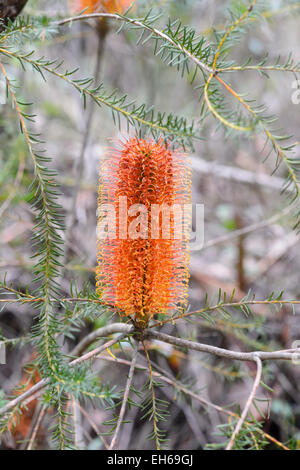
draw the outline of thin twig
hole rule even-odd
[[[31,435],[30,440],[27,447],[27,450],[32,450],[33,446],[34,443],[39,429],[42,421],[45,415],[46,410],[46,406],[42,406],[39,412],[36,423],[35,424]]]
[[[81,416],[80,415],[80,410],[78,406],[78,402],[74,396],[73,394],[71,398],[72,406],[72,412],[71,414],[73,419],[74,435],[74,445],[75,449],[83,449],[84,447],[84,441],[81,422],[80,421]]]
[[[168,319],[156,322],[151,325],[150,328],[154,328],[158,326],[161,326],[167,323],[173,323],[178,320],[179,320],[196,315],[201,315],[201,314],[218,310],[221,308],[242,308],[243,306],[254,305],[252,306],[259,305],[300,305],[300,300],[287,300],[275,299],[273,300],[243,300],[235,302],[218,303],[218,304],[211,306],[207,306],[201,309],[194,311],[181,314],[176,317],[169,317]]]
[[[70,362],[69,366],[73,366],[77,364],[90,359],[119,342],[123,339],[128,336],[129,333],[123,333],[116,338],[109,341],[103,345],[95,349],[76,359]]]
[[[191,390],[182,385],[181,383],[174,379],[172,379],[166,371],[163,371],[165,375],[161,372],[153,371],[153,375],[157,377],[164,382],[170,385],[174,388],[181,391],[183,393],[198,401],[203,405],[210,407],[214,409],[222,414],[225,414],[234,418],[240,418],[237,414],[227,409],[213,403],[198,395]],[[280,447],[284,450],[291,450],[275,438],[261,429],[257,428],[259,433],[265,436],[265,438],[274,443]],[[115,359],[110,356],[103,355],[98,359],[113,362],[130,366],[130,361],[120,358],[116,357]],[[148,367],[142,365],[138,363],[135,367],[145,373],[148,372]],[[252,426],[250,422],[246,421],[245,424],[247,427]],[[156,363],[155,365],[156,369],[157,367]]]
[[[98,436],[99,436],[103,443],[107,451],[109,448],[109,446],[106,440],[101,434],[101,432],[98,428],[96,424],[93,420],[89,415],[85,409],[78,403],[78,406],[80,410],[86,419],[89,423],[92,428],[97,435]]]
[[[198,66],[208,72],[212,73],[214,72],[212,68],[200,60],[186,49],[166,34],[159,30],[149,25],[147,25],[138,20],[127,17],[121,15],[109,13],[92,13],[94,14],[89,14],[72,17],[57,21],[52,24],[61,26],[70,23],[87,19],[108,18],[116,20],[125,22],[133,25],[147,30],[181,50],[186,56]]]
[[[247,17],[252,10],[255,5],[257,0],[253,0],[250,4],[246,11],[234,22],[227,29],[221,39],[217,47],[213,62],[213,69],[215,72],[216,68],[218,59],[222,51],[222,48],[231,32],[235,29],[241,24],[242,24],[244,20],[247,20]]]
[[[291,360],[295,358],[295,354],[299,354],[299,350],[293,349],[269,352],[267,351],[241,352],[229,350],[205,344],[198,343],[188,340],[186,340],[148,329],[144,336],[147,338],[151,338],[165,342],[176,346],[207,353],[226,358],[235,360],[256,362],[257,356],[262,360]]]
[[[137,357],[138,349],[138,342],[136,342],[128,376],[126,384],[122,403],[120,413],[115,431],[115,432],[110,445],[109,450],[113,450],[115,448],[121,427],[124,417],[125,413],[131,385],[133,378],[136,361]]]
[[[115,323],[98,329],[87,335],[73,350],[71,354],[73,356],[80,356],[82,352],[90,346],[94,342],[98,339],[109,336],[115,333],[125,333],[129,334],[133,330],[133,326],[125,324],[119,323]]]
[[[253,232],[266,227],[273,224],[292,211],[293,206],[288,206],[283,210],[269,218],[253,224],[247,226],[236,230],[230,233],[225,234],[210,240],[203,245],[202,250],[215,246],[219,244],[225,243],[234,239],[241,236],[246,235]]]
[[[152,338],[172,344],[176,346],[213,354],[217,356],[236,360],[256,362],[256,356],[263,360],[292,360],[299,356],[299,349],[292,349],[269,352],[264,351],[246,352],[241,352],[233,351],[205,344],[198,343],[178,338],[159,332],[148,329],[144,333],[144,337]],[[134,331],[132,325],[122,324],[116,324],[110,325],[111,330],[123,332],[118,337],[78,358],[70,362],[69,365],[73,366],[77,364],[90,359],[123,339]],[[42,379],[41,381],[0,409],[0,415],[5,413],[42,388],[49,382],[49,379]],[[94,332],[95,338],[101,334],[105,336],[108,332],[107,326]]]
[[[127,336],[131,331],[132,327],[128,325],[128,332],[124,333],[125,328],[123,324],[118,324],[122,326],[120,326],[120,332],[124,332],[116,338],[95,349],[80,357],[76,359],[71,361],[69,364],[71,367],[77,364],[90,359],[117,343]],[[28,390],[20,395],[0,409],[0,415],[4,414],[35,393],[39,391],[49,383],[50,379],[43,379]],[[105,336],[107,333],[105,331]]]
[[[149,355],[147,348],[144,341],[142,342],[148,366],[149,376],[149,381],[151,390],[152,402],[153,412],[152,410],[151,416],[153,419],[153,431],[157,450],[161,450],[159,436],[158,422],[157,411],[157,402],[156,398],[155,391],[153,376],[153,372]]]
[[[234,166],[224,165],[220,164],[215,161],[207,161],[195,155],[190,157],[193,170],[198,173],[207,175],[211,175],[215,178],[227,179],[228,180],[243,184],[247,184],[251,186],[259,186],[264,189],[275,190],[281,190],[285,182],[284,178],[273,175],[272,176],[260,172],[250,171]],[[287,188],[287,192],[291,192],[291,188]]]
[[[259,356],[255,356],[255,361],[257,365],[257,371],[255,380],[250,394],[240,418],[238,421],[230,440],[226,448],[226,450],[231,450],[234,444],[236,438],[242,427],[242,426],[246,419],[250,408],[255,398],[256,393],[259,386],[262,374],[262,362]]]

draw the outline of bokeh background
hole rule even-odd
[[[234,299],[239,302],[251,289],[258,299],[265,299],[273,292],[284,290],[284,298],[299,299],[300,237],[292,230],[293,222],[280,189],[287,174],[283,165],[271,176],[275,162],[272,154],[264,163],[263,136],[226,135],[213,117],[209,115],[201,125],[202,140],[196,143],[192,154],[193,178],[193,202],[205,205],[205,243],[202,249],[191,253],[189,302],[192,310],[200,309],[206,293],[217,298],[219,289],[230,294],[235,287]],[[87,281],[95,287],[97,179],[99,163],[111,141],[128,134],[125,124],[120,131],[114,124],[109,109],[95,107],[90,123],[78,91],[48,74],[46,84],[39,74],[10,63],[7,68],[19,87],[17,95],[32,103],[36,117],[32,129],[41,135],[56,171],[66,223],[64,268],[61,283],[62,293],[69,294],[70,280],[80,287]],[[199,91],[187,76],[183,78],[153,54],[153,45],[136,46],[136,33],[128,30],[117,35],[115,26],[110,26],[104,42],[99,77],[108,90],[116,89],[141,103],[197,121],[200,115]],[[23,289],[32,287],[32,241],[33,213],[29,203],[28,187],[32,179],[32,167],[23,138],[18,132],[14,110],[5,104],[0,111],[0,262],[1,278],[7,272],[7,282]],[[290,348],[295,340],[300,340],[299,307],[294,311],[288,306],[279,310],[256,306],[248,317],[239,311],[231,311],[231,319],[214,314],[214,323],[199,317],[188,323],[183,321],[162,328],[165,332],[235,350]],[[150,347],[156,364],[191,387],[210,403],[236,410],[246,402],[254,371],[248,363],[231,363],[196,352],[180,353],[160,343],[153,343]],[[265,422],[263,429],[279,440],[295,447],[300,446],[300,368],[289,364],[269,363],[264,370],[264,380],[273,390],[259,389],[259,406],[264,418],[253,408],[254,417]],[[295,60],[300,59],[299,9],[288,10],[291,1],[267,1],[269,14],[250,24],[247,32],[230,53],[239,65],[251,56],[256,64],[268,54],[270,63],[274,63],[279,55],[285,60],[291,51]],[[164,386],[158,394],[169,402],[169,419],[163,426],[169,440],[168,447],[175,449],[204,449],[208,444],[225,442],[217,426],[228,421],[228,417],[210,406],[174,395],[173,387]],[[287,72],[273,72],[268,79],[254,71],[230,74],[227,79],[239,91],[266,105],[270,113],[277,115],[279,126],[299,139],[300,105],[292,102],[294,75]],[[93,76],[97,59],[98,37],[94,22],[81,22],[62,29],[59,35],[41,42],[24,44],[24,51],[36,50],[37,55],[63,59],[68,70],[80,66],[79,76]],[[136,15],[152,6],[162,8],[164,17],[179,18],[214,42],[214,29],[223,28],[231,2],[213,0],[149,2],[137,0]],[[35,311],[25,304],[6,307],[0,314],[0,331],[5,337],[12,338],[26,335],[34,323]],[[131,421],[122,427],[120,447],[124,449],[151,449],[154,444],[146,439],[152,425],[141,419],[139,408],[133,406],[126,417]],[[29,345],[7,350],[7,364],[0,367],[0,388],[6,395],[23,380],[22,365],[31,358],[32,350]],[[29,15],[70,16],[70,2],[30,0],[23,11]],[[128,367],[100,360],[97,366],[99,375],[122,389]],[[80,412],[81,447],[92,449],[104,448],[91,422]],[[108,431],[102,422],[112,417],[112,412],[99,409],[91,411],[87,405],[87,411],[101,432]],[[34,408],[32,418],[17,434],[2,445],[21,448],[34,418]],[[94,322],[86,322],[75,336],[79,338],[110,320],[102,317]],[[38,444],[41,448],[52,447],[46,423],[51,420],[51,412],[41,429]],[[83,159],[80,157],[87,124],[91,127]],[[142,373],[135,378],[135,388],[141,387],[145,379]],[[128,359],[126,349],[118,355]],[[299,144],[295,149],[296,157],[300,152]],[[267,448],[279,448],[269,442]]]

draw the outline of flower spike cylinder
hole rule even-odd
[[[162,139],[158,141],[131,138],[121,144],[121,149],[110,150],[100,168],[97,235],[98,233],[97,292],[102,300],[117,308],[121,314],[132,318],[136,325],[144,328],[155,314],[171,314],[185,307],[187,302],[189,251],[188,234],[191,210],[190,201],[190,191],[191,173],[186,156],[178,151],[172,151],[169,145],[164,143]]]

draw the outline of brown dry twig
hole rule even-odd
[[[124,417],[125,413],[131,385],[133,378],[136,361],[137,357],[138,349],[138,343],[136,343],[134,350],[133,356],[131,362],[130,368],[127,380],[123,398],[120,413],[115,431],[115,432],[110,445],[109,450],[113,450],[116,446],[119,434]]]
[[[226,450],[231,450],[234,444],[235,440],[241,429],[247,417],[250,408],[255,398],[256,393],[259,386],[262,374],[262,363],[261,359],[257,356],[256,355],[255,359],[257,366],[257,371],[255,380],[250,394],[243,411],[240,418],[237,423],[233,433],[228,444],[226,448]]]

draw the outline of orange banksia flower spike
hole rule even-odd
[[[76,14],[84,11],[84,14],[103,13],[113,13],[122,14],[133,4],[133,0],[69,0],[70,10]],[[99,34],[101,38],[105,37],[108,31],[108,26],[105,20],[105,18],[101,18],[97,23],[98,25],[97,29]]]
[[[189,242],[187,234],[189,226],[190,212],[190,188],[191,174],[186,155],[178,151],[172,151],[169,145],[164,143],[162,139],[158,141],[132,138],[122,143],[119,150],[110,150],[100,169],[97,236],[98,241],[97,291],[102,300],[119,309],[120,313],[133,319],[136,325],[144,328],[155,314],[171,314],[186,306],[187,301],[189,252],[188,248]]]

